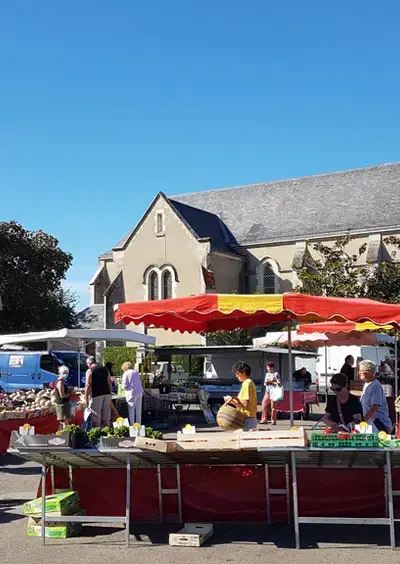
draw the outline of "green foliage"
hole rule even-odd
[[[212,333],[208,333],[207,336],[208,344],[210,345],[221,346],[248,345],[252,343],[251,331],[243,329],[237,329],[230,331],[219,331]]]
[[[92,443],[92,445],[96,447],[102,437],[109,438],[125,438],[129,437],[129,428],[125,426],[114,428],[109,427],[99,428],[92,428],[87,433],[78,425],[68,425],[65,429],[57,432],[60,436],[63,432],[68,431],[72,434],[78,437],[84,437]],[[155,430],[148,426],[145,431],[148,438],[163,440],[163,434],[159,431]]]
[[[76,297],[61,286],[72,263],[72,255],[61,250],[57,239],[41,231],[28,231],[14,221],[10,222],[0,222],[0,294],[2,298],[3,310],[0,314],[0,333],[13,333],[57,329],[64,327],[72,327],[76,322],[75,313]]]
[[[202,375],[203,371],[204,360],[204,356],[192,356],[191,361],[191,373],[193,376],[198,375]],[[171,359],[172,363],[183,365],[182,366],[185,372],[189,372],[189,355],[172,355]]]
[[[103,351],[103,363],[112,362],[114,366],[113,368],[116,375],[122,374],[121,366],[125,362],[130,362],[134,365],[136,361],[136,348],[132,347],[126,347],[122,346],[120,347],[105,347]]]
[[[125,426],[120,426],[122,427],[118,427],[113,430],[113,436],[117,438],[124,438],[129,437],[129,427]]]
[[[86,436],[85,432],[79,425],[71,424],[72,425],[68,425],[62,430],[57,431],[57,435],[60,435],[65,432],[69,432],[72,434],[79,436]]]
[[[100,440],[101,437],[111,437],[114,430],[109,427],[105,427],[103,428],[93,428],[88,431],[87,434],[89,441],[95,446],[97,445]]]
[[[320,243],[309,245],[304,266],[296,270],[298,277],[302,284],[297,290],[303,293],[313,295],[358,298],[368,298],[391,303],[400,303],[400,263],[390,259],[386,261],[370,264],[365,264],[364,256],[367,248],[366,244],[361,245],[353,254],[349,253],[348,248],[354,237],[345,236],[337,239],[331,247]],[[400,249],[400,239],[396,237],[388,237],[384,242]]]
[[[163,439],[163,435],[162,432],[155,430],[154,429],[150,427],[146,427],[145,431],[147,439],[148,438],[149,438],[161,440]]]

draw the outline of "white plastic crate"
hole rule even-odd
[[[185,524],[183,529],[177,532],[179,533],[169,535],[169,546],[199,547],[207,541],[213,534],[213,524],[204,524],[192,523],[190,524]]]

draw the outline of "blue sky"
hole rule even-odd
[[[399,1],[337,0],[325,3],[320,0],[201,0],[117,0],[70,0],[66,2],[20,0],[0,4],[0,187],[0,220],[15,219],[30,229],[42,229],[59,238],[61,246],[75,257],[67,282],[80,295],[82,307],[88,303],[87,284],[96,269],[98,254],[111,248],[136,223],[158,191],[175,194],[399,161],[400,5]]]

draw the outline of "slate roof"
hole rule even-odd
[[[185,221],[191,228],[198,238],[210,238],[213,250],[231,253],[233,252],[230,244],[235,244],[236,242],[234,237],[217,215],[185,204],[169,198],[170,202]]]
[[[113,251],[111,250],[108,251],[98,256],[100,257],[97,257],[101,260],[108,260],[113,259]]]
[[[104,304],[96,304],[90,306],[79,312],[77,316],[78,320],[78,328],[85,329],[104,329]]]
[[[223,189],[174,196],[170,198],[174,206],[181,204],[217,215],[233,234],[239,244],[250,244],[308,238],[315,236],[333,235],[349,231],[360,232],[400,227],[400,163],[395,163],[359,169]],[[192,217],[188,216],[190,221],[196,221],[201,218],[194,213]]]
[[[208,191],[173,196],[167,199],[198,238],[210,238],[213,250],[234,253],[234,246],[300,240],[321,236],[333,236],[349,232],[374,232],[400,227],[400,162],[358,169]],[[136,226],[112,248],[116,250],[123,249],[137,228]],[[108,259],[112,258],[112,250],[98,257]]]

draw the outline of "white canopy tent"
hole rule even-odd
[[[150,345],[155,345],[155,338],[145,334],[129,330],[111,329],[100,330],[80,329],[68,329],[64,328],[56,331],[26,333],[18,334],[0,335],[0,345],[11,344],[18,344],[31,342],[50,341],[82,341],[85,345],[98,341],[120,341],[135,342]]]
[[[155,338],[145,334],[129,330],[113,329],[96,330],[84,329],[69,329],[66,328],[54,331],[25,333],[19,334],[0,335],[0,347],[4,345],[16,345],[28,343],[45,341],[51,349],[51,341],[61,342],[69,346],[73,346],[78,352],[78,382],[80,382],[80,356],[81,352],[86,346],[95,342],[114,341],[134,342],[146,345],[155,345]]]

